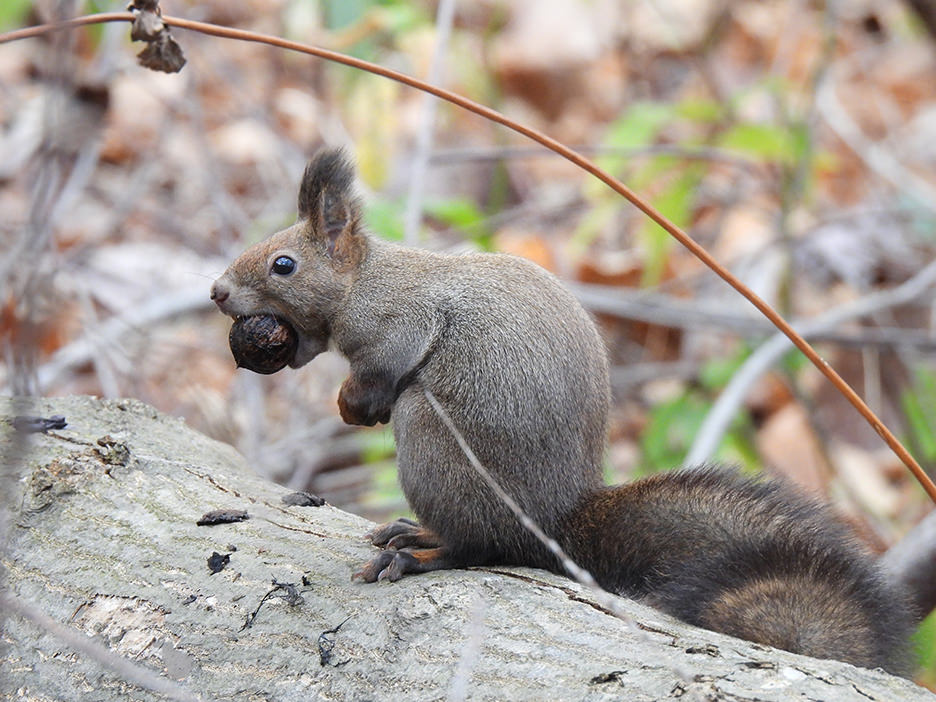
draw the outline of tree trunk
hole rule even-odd
[[[376,551],[361,538],[372,524],[335,508],[287,506],[280,499],[288,490],[257,478],[231,449],[138,402],[69,398],[0,401],[0,416],[65,414],[67,429],[27,435],[0,427],[6,530],[2,555],[2,574],[7,595],[104,644],[107,648],[207,699],[268,700],[654,700],[680,697],[691,700],[936,700],[935,696],[906,680],[836,662],[805,658],[688,626],[646,607],[622,600],[632,619],[627,622],[605,613],[581,587],[561,577],[527,568],[482,568],[405,577],[400,583],[354,584],[349,575]],[[71,700],[164,700],[85,653],[17,611],[3,613],[0,668],[0,691],[12,699]],[[207,526],[195,525],[204,512],[246,509],[248,520]],[[231,555],[227,567],[212,575],[206,563],[213,552]],[[293,584],[301,602],[282,587],[264,600],[274,581]]]

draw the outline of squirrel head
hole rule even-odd
[[[289,323],[298,334],[299,342],[295,358],[288,364],[293,367],[302,366],[327,348],[330,332],[331,321],[347,290],[355,278],[368,249],[367,236],[360,224],[360,205],[353,188],[354,169],[342,150],[329,150],[318,153],[306,167],[299,192],[297,223],[244,251],[212,285],[211,296],[222,312],[234,318],[266,314],[272,314]]]

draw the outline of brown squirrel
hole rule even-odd
[[[502,254],[449,255],[402,247],[370,236],[362,226],[352,167],[340,150],[319,153],[306,168],[299,193],[297,223],[246,250],[212,286],[211,297],[222,311],[236,319],[271,314],[295,330],[299,344],[288,364],[298,368],[331,347],[350,360],[350,374],[341,387],[338,402],[342,419],[351,424],[393,423],[401,486],[420,524],[403,519],[377,528],[367,536],[383,550],[355,575],[368,582],[439,569],[496,564],[526,565],[562,572],[562,566],[483,482],[420,390],[423,385],[439,400],[486,468],[534,521],[607,590],[647,602],[688,622],[786,650],[904,672],[911,618],[900,594],[887,585],[873,563],[825,508],[777,482],[757,482],[715,468],[675,471],[613,488],[602,485],[601,468],[609,403],[608,363],[603,342],[590,316],[554,276],[526,260]]]

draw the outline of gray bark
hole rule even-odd
[[[348,575],[375,552],[361,537],[372,524],[332,507],[287,507],[280,499],[288,490],[255,477],[235,451],[136,401],[105,401],[73,397],[22,401],[0,398],[0,416],[64,414],[70,425],[64,430],[24,437],[0,426],[5,513],[2,570],[7,595],[153,672],[178,681],[187,691],[204,699],[233,700],[655,700],[679,697],[684,700],[936,700],[936,696],[903,679],[837,662],[804,658],[688,626],[646,607],[622,600],[631,621],[609,616],[578,584],[531,568],[484,568],[409,576],[397,583],[353,584]],[[0,693],[13,700],[153,700],[165,698],[82,651],[35,618],[23,618],[21,606],[0,614]],[[297,584],[302,603],[272,597],[263,604],[249,628],[241,629],[275,580]],[[195,526],[202,513],[218,509],[247,510],[248,521],[212,526]],[[348,619],[336,633],[329,663],[320,662],[319,635]],[[213,551],[229,553],[234,546],[227,569],[211,575],[205,562]]]

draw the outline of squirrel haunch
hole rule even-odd
[[[337,398],[343,420],[355,424],[393,423],[401,486],[420,524],[402,520],[380,527],[369,535],[374,544],[388,547],[357,573],[365,582],[439,569],[496,563],[542,567],[561,573],[560,563],[483,483],[417,386],[424,385],[442,404],[487,469],[533,520],[610,591],[644,600],[686,621],[788,650],[902,672],[911,622],[900,595],[886,584],[873,564],[826,509],[778,484],[753,482],[719,470],[678,471],[610,489],[602,485],[601,466],[609,405],[608,365],[603,342],[590,316],[554,276],[526,260],[502,254],[447,255],[403,247],[372,237],[362,228],[352,166],[339,150],[319,153],[307,167],[300,188],[297,223],[246,250],[213,285],[211,297],[230,317],[274,315],[295,330],[299,344],[288,365],[300,367],[331,346],[349,359],[350,372]]]

